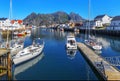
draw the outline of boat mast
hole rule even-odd
[[[90,6],[91,0],[88,0],[88,31],[89,29],[88,34],[90,38],[90,10],[91,4]]]
[[[10,5],[9,14],[9,18],[11,21],[12,17],[12,0],[10,0]]]
[[[12,12],[12,0],[10,0],[10,5],[9,14],[10,26],[11,24]],[[9,41],[8,43],[9,36],[10,32],[9,34],[9,29],[7,29],[7,48],[9,48]],[[8,27],[9,27],[9,26],[8,25]]]

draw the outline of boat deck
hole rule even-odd
[[[101,57],[98,55],[92,50],[84,44],[82,43],[77,43],[78,47],[78,48],[86,58],[89,62],[90,60],[90,62],[92,65],[104,80],[120,80],[120,71],[115,67],[111,66],[111,64],[109,63]]]

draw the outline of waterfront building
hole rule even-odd
[[[0,18],[0,27],[6,26],[10,26],[10,20],[6,18]]]
[[[23,21],[21,20],[11,20],[11,24],[14,26],[18,26],[23,25]]]
[[[5,30],[19,29],[24,29],[26,27],[23,25],[23,21],[21,20],[11,20],[7,18],[1,18],[0,21],[0,29]]]
[[[98,27],[100,27],[109,26],[111,22],[112,19],[113,18],[107,15],[99,15],[94,18],[95,23],[94,21],[96,29]]]
[[[87,20],[83,22],[83,27],[80,28],[82,29],[95,29],[95,24],[94,20],[89,21]]]
[[[79,22],[70,22],[69,25],[70,26],[73,28],[75,27],[79,27],[83,26],[83,22],[81,21]]]
[[[110,26],[107,27],[107,30],[120,30],[120,16],[116,16],[112,18],[114,19],[111,20],[111,22]]]
[[[83,22],[83,27],[81,27],[83,29],[87,28],[88,29],[88,26],[90,29],[94,29],[98,27],[108,26],[111,22],[112,18],[107,15],[99,15],[94,18],[94,20],[91,20],[89,21],[87,20]],[[90,26],[90,27],[89,26]]]
[[[102,25],[111,23],[112,18],[107,15],[99,15],[94,18],[95,21],[99,21],[99,23],[101,22],[101,24],[100,24],[96,24],[97,27],[101,26],[102,23]]]

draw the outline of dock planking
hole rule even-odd
[[[0,48],[0,56],[1,56],[8,53],[9,52],[11,51],[4,48]]]
[[[120,71],[116,68],[115,67],[110,65],[108,62],[98,55],[92,50],[84,44],[82,43],[77,43],[78,47],[78,48],[87,59],[88,60],[89,60],[92,65],[104,80],[120,80]]]

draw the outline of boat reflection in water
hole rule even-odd
[[[74,59],[77,51],[77,49],[68,49],[66,50],[68,58],[70,59]]]
[[[101,54],[103,52],[100,50],[95,50],[94,52],[97,54]]]
[[[29,61],[22,64],[18,66],[15,66],[14,73],[14,79],[15,77],[15,76],[24,71],[33,66],[38,62],[44,57],[44,53],[42,53],[35,58]]]

